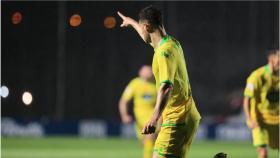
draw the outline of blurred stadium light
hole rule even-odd
[[[1,97],[5,98],[9,95],[9,91],[8,86],[7,88],[4,84],[2,87],[1,85],[0,92]]]
[[[105,18],[104,21],[104,27],[109,28],[107,29],[111,29],[115,27],[116,25],[116,21],[115,17],[111,16],[109,16]]]
[[[77,27],[81,24],[82,20],[81,16],[78,14],[73,14],[70,18],[69,22],[71,26],[76,27]]]
[[[14,25],[21,23],[22,19],[22,15],[21,12],[17,12],[13,13],[11,20],[13,24],[16,24]]]
[[[25,105],[30,105],[32,103],[33,99],[33,97],[31,93],[27,91],[25,92],[24,92],[22,96],[22,100]]]

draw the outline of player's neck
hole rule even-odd
[[[279,74],[279,70],[276,70],[274,69],[272,64],[270,63],[268,63],[268,67],[271,74],[274,75],[278,75]]]
[[[140,80],[141,79],[145,82],[150,82],[151,80],[151,79],[143,77],[140,76]]]
[[[162,40],[165,35],[166,37],[166,33],[164,27],[159,27],[157,30],[150,34],[152,44],[154,49],[156,49],[159,45],[160,41]]]

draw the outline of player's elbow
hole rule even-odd
[[[173,90],[172,84],[162,83],[160,88],[160,92],[165,96],[169,96],[171,94],[172,88]]]
[[[119,107],[122,107],[126,105],[126,102],[122,97],[119,101]]]
[[[123,99],[120,99],[119,102],[119,107],[122,107],[125,103]]]

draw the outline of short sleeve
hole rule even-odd
[[[247,97],[251,98],[254,97],[258,87],[257,86],[257,79],[258,79],[256,75],[252,74],[252,75],[248,77],[246,85],[244,92],[244,96]]]
[[[126,87],[122,95],[122,99],[126,100],[127,101],[131,100],[134,94],[134,83],[132,80]]]
[[[174,55],[167,51],[163,51],[158,54],[157,58],[159,73],[159,80],[160,84],[165,83],[174,85],[174,80],[176,68],[176,64],[175,60]]]

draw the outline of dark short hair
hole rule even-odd
[[[278,50],[279,52],[279,48],[271,48],[266,51],[266,55],[269,56],[277,53]]]
[[[151,5],[150,6],[143,8],[139,13],[139,18],[140,22],[142,20],[146,20],[151,24],[155,26],[161,26],[163,22],[162,18],[162,14],[160,10],[157,8]]]

